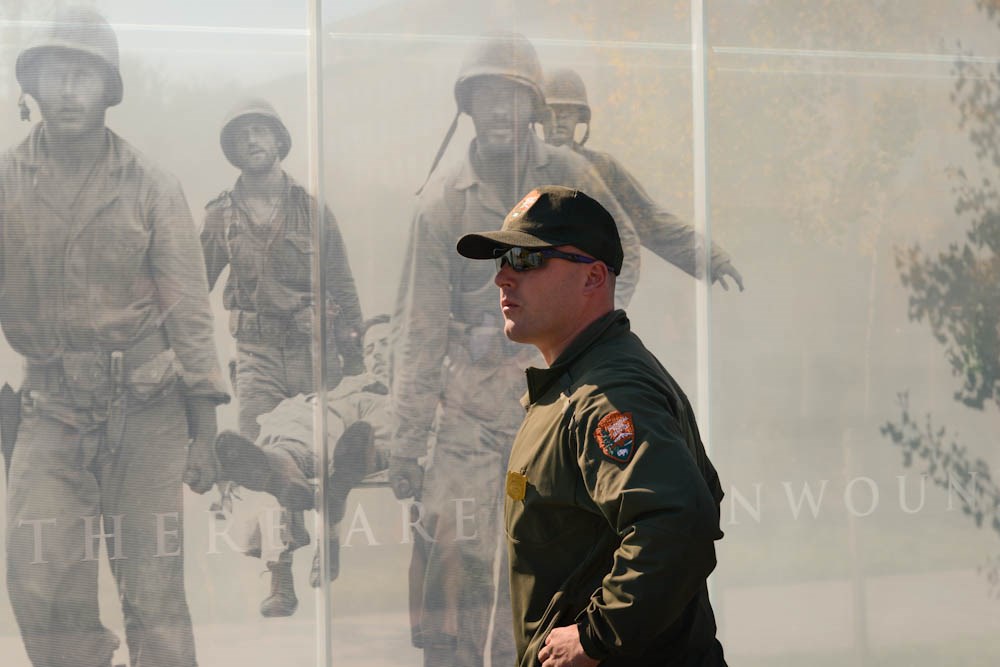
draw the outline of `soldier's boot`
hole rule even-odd
[[[329,559],[328,580],[332,582],[336,580],[339,575],[339,555],[340,551],[339,536],[339,523],[331,526],[328,537],[328,547]],[[317,547],[313,560],[310,575],[310,585],[314,588],[318,588],[321,584],[321,576],[320,553]]]
[[[344,515],[347,497],[352,489],[360,483],[368,472],[375,467],[374,431],[370,423],[358,421],[346,429],[335,445],[332,460],[332,467],[328,480],[327,519],[331,524],[340,521]]]
[[[230,480],[251,490],[265,492],[274,496],[282,506],[290,510],[307,510],[315,508],[315,489],[289,454],[281,449],[273,448],[266,449],[259,447],[248,439],[233,431],[223,431],[216,439],[216,451],[220,466],[221,479]]]
[[[270,595],[262,601],[260,608],[261,615],[265,617],[284,617],[292,615],[296,611],[298,602],[295,592],[291,566],[291,559],[283,559],[266,564],[271,573],[271,586]]]
[[[328,495],[326,499],[328,529],[328,544],[329,558],[328,581],[335,581],[339,574],[339,523],[344,517],[347,498],[350,492],[364,477],[368,471],[374,468],[374,432],[370,423],[358,421],[347,428],[335,444],[327,486]],[[310,585],[316,589],[321,583],[321,570],[319,549],[314,555],[310,576]]]

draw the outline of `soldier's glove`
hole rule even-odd
[[[388,474],[390,484],[397,499],[403,499],[411,497],[420,498],[421,494],[424,476],[424,470],[415,457],[391,456],[389,461]]]
[[[219,477],[219,466],[215,452],[215,441],[217,433],[216,404],[207,398],[188,398],[187,406],[190,440],[187,453],[187,461],[183,481],[196,493],[202,494],[210,490]]]

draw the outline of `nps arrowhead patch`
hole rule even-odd
[[[508,215],[509,220],[515,220],[523,215],[531,208],[540,197],[540,193],[538,189],[533,189],[512,209]]]
[[[635,452],[635,432],[631,413],[624,413],[616,411],[604,416],[599,422],[594,432],[594,436],[604,456],[618,463],[627,463]]]

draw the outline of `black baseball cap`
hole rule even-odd
[[[620,273],[624,255],[617,226],[612,216],[600,203],[579,190],[557,185],[550,185],[534,189],[519,202],[507,215],[500,230],[466,234],[459,239],[457,246],[458,253],[470,259],[494,259],[497,251],[517,247],[533,249],[567,245],[573,246],[608,265],[616,275]]]

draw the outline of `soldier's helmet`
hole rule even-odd
[[[254,117],[264,120],[271,125],[279,141],[279,155],[281,160],[286,159],[291,147],[291,137],[284,123],[272,105],[264,99],[255,98],[242,101],[238,104],[228,113],[223,122],[220,134],[220,143],[227,160],[236,167],[241,167],[236,161],[235,144],[235,131],[238,127],[239,122]]]
[[[59,12],[52,21],[44,26],[27,48],[20,53],[16,62],[16,78],[23,91],[35,97],[37,90],[38,64],[42,55],[51,50],[65,50],[94,56],[105,67],[107,76],[106,106],[115,106],[122,101],[123,87],[120,73],[118,41],[114,31],[106,19],[94,10],[86,7],[72,7]]]
[[[542,72],[540,62],[533,46],[522,34],[508,32],[488,34],[481,37],[466,52],[454,89],[457,111],[433,161],[424,184],[416,191],[419,195],[442,158],[456,130],[460,115],[469,111],[468,96],[477,79],[488,76],[501,77],[526,87],[532,94],[533,105],[532,122],[541,122],[548,113],[542,88]]]
[[[582,122],[589,123],[591,119],[591,111],[584,82],[577,72],[568,68],[560,68],[549,72],[545,77],[543,90],[548,105],[557,105],[572,106],[580,108],[582,112],[581,118]]]
[[[468,112],[467,99],[470,86],[477,78],[485,76],[498,76],[522,85],[528,88],[532,94],[535,110],[532,120],[540,122],[545,112],[545,96],[542,90],[542,69],[536,52],[530,41],[519,33],[496,33],[485,35],[472,45],[466,54],[456,81],[454,90],[459,112]]]

